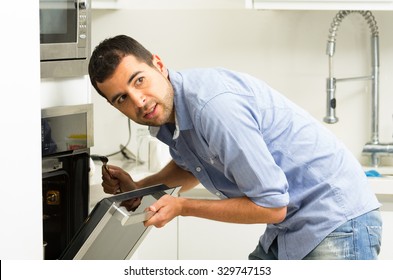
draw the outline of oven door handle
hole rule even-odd
[[[115,211],[114,210],[113,216],[120,221],[122,226],[126,226],[134,224],[143,222],[148,220],[157,212],[151,211],[147,211],[140,213],[134,214],[136,213],[130,212],[123,206],[112,205]]]

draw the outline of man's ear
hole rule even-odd
[[[153,60],[153,65],[166,77],[168,77],[168,73],[167,69],[165,65],[159,56],[154,54],[153,57],[152,62]]]

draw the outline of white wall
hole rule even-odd
[[[39,25],[38,21],[39,1],[22,0],[18,2],[16,10],[14,1],[4,1],[0,10],[0,21],[2,41],[0,45],[1,61],[1,93],[2,99],[0,103],[1,152],[0,169],[1,178],[0,189],[1,202],[0,207],[1,222],[0,241],[0,259],[42,259],[42,213],[41,168],[40,115],[40,81],[39,58]],[[17,11],[15,21],[10,21],[10,11]],[[19,23],[22,18],[23,24]]]
[[[321,121],[325,113],[325,80],[328,74],[328,61],[325,51],[328,32],[331,22],[337,11],[257,11],[256,10],[233,9],[156,10],[97,10],[93,11],[92,48],[105,38],[123,33],[132,36],[161,57],[168,67],[177,70],[193,67],[209,67],[220,66],[250,73],[266,81]],[[361,161],[368,162],[361,155],[362,146],[370,139],[370,98],[368,81],[338,84],[337,91],[339,124],[327,125],[351,150]],[[341,23],[338,33],[334,72],[338,78],[356,75],[369,75],[370,71],[370,35],[368,26],[360,15],[351,15]],[[392,75],[393,71],[393,33],[389,30],[393,22],[392,12],[373,12],[379,25],[381,61],[380,74],[380,140],[386,142],[392,141],[393,125],[392,117],[393,85]],[[92,99],[95,104],[95,146],[92,152],[101,153],[109,153],[118,149],[119,144],[127,140],[127,123],[125,118],[108,104],[93,90]]]

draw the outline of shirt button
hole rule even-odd
[[[219,192],[214,193],[217,195],[215,196],[221,196],[221,193]]]
[[[196,167],[196,171],[199,172],[202,170],[201,167],[197,166],[199,167]]]

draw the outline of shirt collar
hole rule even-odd
[[[173,136],[173,140],[175,140],[179,137],[180,131],[179,124],[177,119],[177,115],[175,113],[175,130]]]
[[[185,89],[186,85],[183,82],[183,75],[179,72],[172,71],[168,69],[169,77],[174,90],[174,104],[175,112],[176,130],[180,131],[184,130],[188,130],[193,128],[193,124],[191,119],[189,110],[188,109],[186,95],[187,93]]]

